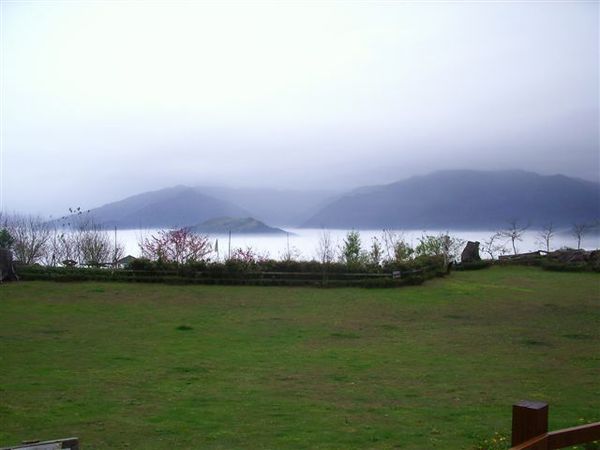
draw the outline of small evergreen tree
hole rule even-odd
[[[6,228],[4,228],[0,230],[0,248],[5,248],[10,249],[14,243],[14,239]]]
[[[342,262],[346,264],[350,268],[356,268],[363,264],[366,260],[365,256],[362,251],[360,232],[353,230],[348,232],[345,238],[341,252]]]
[[[413,248],[403,240],[400,240],[394,244],[394,258],[396,262],[405,262],[410,259],[414,252]]]

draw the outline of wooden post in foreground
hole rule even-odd
[[[513,405],[512,416],[512,434],[511,445],[516,446],[528,440],[548,432],[548,404],[544,402],[522,401]]]

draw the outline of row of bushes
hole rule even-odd
[[[18,267],[18,276],[23,280],[139,282],[178,284],[262,285],[336,287],[340,286],[383,287],[394,287],[420,284],[427,280],[447,273],[440,260],[433,258],[422,258],[410,264],[397,265],[387,268],[381,267],[362,272],[345,270],[345,266],[341,264],[322,265],[316,262],[270,261],[245,268],[235,264],[221,263],[199,263],[182,265],[164,264],[142,260],[129,269],[116,269],[51,267],[35,265]],[[485,260],[454,265],[452,270],[480,270],[496,265],[535,265],[547,270],[570,272],[600,272],[598,265],[587,262],[567,263],[541,257],[526,261],[495,261]]]
[[[476,261],[458,264],[454,266],[454,270],[461,271],[474,270],[478,270],[485,269],[491,267],[495,262],[491,260],[479,260],[481,261]]]
[[[566,263],[557,261],[549,260],[545,260],[540,263],[541,267],[545,270],[563,272],[593,272],[600,273],[600,264],[596,262],[596,263],[583,262],[571,263]]]
[[[464,263],[454,266],[454,270],[460,271],[463,270],[476,270],[488,268],[494,265],[511,266],[517,265],[522,266],[531,266],[540,267],[544,270],[566,272],[593,272],[600,273],[600,261],[596,260],[588,261],[566,262],[557,260],[547,256],[537,256],[529,258],[506,260],[483,260],[475,262]]]
[[[292,286],[321,286],[326,287],[349,286],[376,287],[392,287],[421,284],[427,279],[445,274],[439,258],[423,258],[411,264],[397,265],[387,271],[382,267],[363,272],[349,271],[343,264],[332,264],[324,265],[317,262],[269,261],[244,266],[228,263],[197,263],[181,265],[153,262],[146,260],[138,260],[127,269],[71,268],[64,267],[22,266],[18,267],[18,274],[22,280],[87,281],[153,282],[158,283],[183,284],[269,285]]]
[[[179,264],[173,262],[153,261],[142,257],[131,262],[128,268],[133,270],[156,271],[172,270],[179,271],[198,271],[215,273],[280,272],[307,273],[354,273],[389,274],[395,271],[410,271],[435,266],[443,267],[444,262],[442,257],[432,257],[425,256],[412,259],[405,262],[387,261],[382,264],[347,264],[339,262],[323,263],[314,260],[310,261],[282,260],[269,260],[248,262],[233,259],[222,262],[216,262],[202,261]]]

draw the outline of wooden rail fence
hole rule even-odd
[[[69,438],[61,439],[49,441],[27,441],[20,445],[9,447],[4,447],[0,448],[0,450],[59,450],[63,449],[74,450],[80,450],[79,439],[76,437]]]
[[[554,450],[600,440],[600,422],[548,432],[548,414],[549,408],[547,403],[541,402],[523,401],[513,405],[512,418],[512,431],[511,450]]]

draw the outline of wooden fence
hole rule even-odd
[[[548,427],[548,412],[549,408],[547,403],[539,402],[523,401],[513,405],[512,420],[512,450],[554,450],[600,440],[600,422],[549,432]]]
[[[0,448],[0,450],[58,450],[62,449],[75,450],[80,450],[79,439],[75,437],[70,438],[48,441],[27,441],[23,444],[15,446],[10,447],[6,447]]]
[[[286,286],[349,287],[395,287],[420,284],[427,279],[445,274],[436,266],[400,271],[376,273],[330,272],[244,271],[240,270],[232,271],[225,270],[217,271],[199,271],[183,269],[179,270],[131,270],[119,269],[115,270],[91,268],[77,268],[22,266],[17,273],[22,281],[42,280],[57,281],[106,281],[129,282],[148,282],[174,284],[261,285]]]

